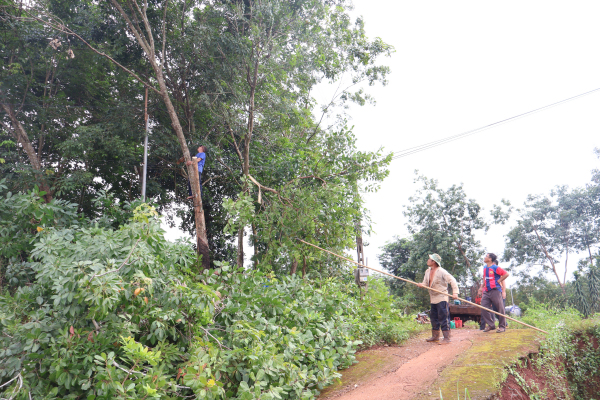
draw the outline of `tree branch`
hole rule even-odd
[[[91,278],[89,282],[91,283],[93,279],[97,277],[101,277],[109,274],[112,273],[118,272],[127,262],[131,256],[134,250],[141,239],[141,236],[136,242],[129,253],[127,257],[123,262],[117,269],[111,270],[101,274],[96,274]]]
[[[57,25],[43,19],[35,16],[25,10],[25,13],[35,20],[44,24],[57,31],[70,35],[75,36],[89,48],[93,51],[99,55],[104,57],[108,59],[120,68],[132,76],[145,86],[159,94],[161,92],[155,88],[149,83],[145,81],[141,78],[134,72],[122,65],[110,56],[105,53],[100,51],[96,49],[92,46],[84,39],[79,35],[66,26],[61,24]]]
[[[218,344],[221,348],[225,348],[229,350],[232,350],[226,346],[225,346],[216,338],[211,334],[205,328],[200,325],[196,325],[201,329],[209,336],[213,338]]]
[[[162,45],[161,60],[161,64],[164,65],[165,63],[166,55],[165,57],[166,37],[166,21],[167,9],[169,1],[170,0],[166,0],[164,8],[162,30]]]
[[[243,158],[238,146],[232,130],[229,124],[230,123],[227,123],[228,129],[232,138],[235,149],[238,156],[241,164],[243,165]]]

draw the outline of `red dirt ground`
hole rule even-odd
[[[355,400],[407,400],[422,392],[426,388],[438,377],[438,372],[453,362],[456,357],[471,346],[471,337],[481,334],[478,330],[462,329],[460,330],[452,330],[452,344],[448,345],[431,344],[424,341],[425,336],[421,335],[411,340],[403,346],[387,348],[383,351],[396,355],[397,361],[383,370],[379,370],[375,375],[358,377],[355,381],[344,379],[348,383],[345,387],[335,390],[325,390],[318,399]]]
[[[560,382],[549,380],[546,372],[536,368],[532,360],[528,358],[522,358],[520,361],[523,366],[514,368],[518,375],[527,386],[534,389],[539,399],[539,393],[544,393],[544,400],[550,400],[569,399],[573,397],[569,390],[569,386],[565,379]],[[515,375],[511,373],[502,385],[499,394],[493,397],[494,400],[529,400],[532,398],[523,387],[519,384]],[[557,362],[556,368],[560,368],[560,362]],[[566,388],[566,393],[561,392],[563,388]]]

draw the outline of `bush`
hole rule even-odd
[[[574,308],[564,308],[541,303],[531,299],[528,307],[521,318],[511,317],[546,331],[558,329],[565,329],[569,330],[578,326],[581,321],[581,314]],[[517,323],[511,323],[511,329],[530,329],[525,326]]]
[[[466,328],[471,329],[480,329],[480,325],[479,323],[475,321],[470,320],[465,322],[464,322],[463,326]]]
[[[152,207],[141,205],[135,210],[133,220],[117,229],[97,226],[47,227],[36,234],[27,264],[32,272],[30,280],[17,282],[13,289],[0,294],[0,379],[1,391],[16,398],[76,398],[99,399],[183,398],[190,395],[198,398],[273,399],[312,399],[322,387],[340,376],[337,370],[351,365],[355,360],[354,353],[359,346],[382,342],[399,342],[417,325],[393,307],[385,285],[379,280],[372,280],[363,302],[349,272],[347,279],[321,278],[312,281],[254,271],[234,270],[225,264],[197,275],[191,273],[199,264],[191,244],[166,242]]]
[[[40,192],[37,188],[29,193],[13,193],[9,192],[3,193],[6,189],[4,180],[0,180],[0,206],[0,293],[7,288],[24,284],[32,279],[32,272],[27,261],[28,256],[33,247],[32,240],[38,232],[42,231],[47,227],[64,227],[73,225],[77,223],[77,205],[56,199],[46,204],[42,197],[46,192]]]
[[[581,314],[574,308],[560,308],[536,302],[533,300],[521,320],[531,325],[549,331],[540,345],[540,351],[537,357],[533,357],[535,370],[544,372],[552,390],[559,398],[591,399],[597,391],[599,382],[595,377],[600,366],[600,349],[597,344],[600,339],[600,314],[588,319],[583,319]],[[541,392],[535,385],[529,387],[527,381],[520,377],[517,372],[511,370],[526,392],[532,394],[536,398],[546,398],[548,394]],[[511,328],[526,328],[518,324],[511,324]]]

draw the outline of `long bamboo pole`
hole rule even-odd
[[[369,267],[337,254],[305,241],[301,239],[297,239],[301,242],[308,245],[316,248],[320,250],[360,266],[374,271],[394,278],[403,281],[419,286],[419,284],[413,281],[390,274],[386,272]],[[527,324],[523,322],[486,308],[482,306],[477,304],[458,297],[458,299],[465,303],[472,305],[481,309],[503,317],[510,320],[523,325],[540,332],[548,334],[548,332]],[[448,296],[452,296],[447,293],[442,292],[432,288],[426,288],[427,290],[439,293]]]

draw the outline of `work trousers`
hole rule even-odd
[[[199,182],[201,193],[201,197],[203,196],[202,179],[202,172],[199,172]],[[189,196],[192,196],[192,191],[190,181],[188,181],[188,192]]]
[[[502,314],[506,314],[505,313],[504,303],[502,297],[502,291],[494,289],[483,293],[481,304],[484,307],[488,309],[493,309]],[[482,321],[486,324],[491,327],[495,327],[495,317],[496,315],[486,310],[482,310],[481,315]],[[499,324],[499,328],[506,328],[506,319],[502,316],[498,316]]]
[[[480,330],[486,329],[485,328],[485,323],[483,319],[484,318],[481,318],[480,323]],[[492,305],[492,310],[498,312],[499,312],[495,305],[493,303]],[[496,314],[492,314],[492,318],[495,320],[498,320],[499,318]],[[503,303],[505,308],[505,299],[503,299]]]
[[[443,301],[436,304],[431,304],[430,317],[431,322],[432,326],[432,330],[439,330],[441,326],[441,331],[446,331],[450,330],[449,323],[449,318],[448,301]]]

